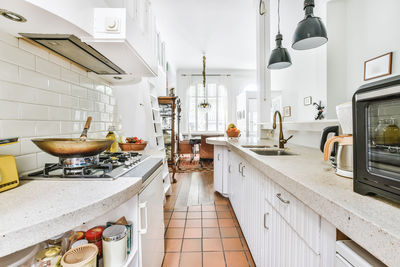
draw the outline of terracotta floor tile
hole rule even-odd
[[[186,220],[186,228],[197,228],[201,227],[201,219],[188,219],[190,220]]]
[[[250,251],[249,250],[246,240],[244,238],[240,238],[241,242],[243,246],[246,251]]]
[[[187,215],[187,219],[200,219],[202,214],[200,213],[202,212],[188,212]]]
[[[171,218],[174,219],[185,219],[186,217],[186,212],[176,211],[174,211]]]
[[[201,228],[187,228],[185,229],[184,238],[200,238],[202,237],[202,233]],[[182,229],[180,228],[174,228],[177,229]]]
[[[242,245],[241,240],[238,238],[224,238],[222,239],[223,245],[223,247],[225,251],[240,251],[244,250],[243,246]]]
[[[203,227],[218,227],[218,220],[216,219],[203,219],[202,222],[203,223]]]
[[[166,253],[164,257],[164,259],[162,267],[179,267],[180,253]]]
[[[180,228],[185,227],[185,224],[186,220],[182,219],[171,219],[169,223],[169,227],[174,228]]]
[[[182,239],[165,239],[165,251],[168,252],[179,252],[181,251]]]
[[[165,228],[167,228],[169,223],[169,219],[164,219],[164,224]]]
[[[220,199],[216,199],[215,202],[216,205],[225,204],[229,203],[227,202],[229,201],[225,198],[218,198]]]
[[[207,212],[202,212],[202,218],[217,218],[217,215],[215,211],[211,211]]]
[[[225,267],[225,261],[224,257],[223,252],[204,252],[203,255],[203,266],[208,267]]]
[[[168,228],[166,233],[165,238],[183,238],[184,228]]]
[[[234,221],[231,219],[220,219],[218,220],[219,222],[219,226],[222,227],[234,227],[235,225],[234,226]]]
[[[201,229],[203,230],[203,238],[220,238],[220,232],[219,228],[205,228]]]
[[[188,211],[201,211],[202,207],[201,205],[198,205],[194,206],[189,206]]]
[[[211,238],[209,239],[203,239],[203,251],[222,251],[222,248],[221,239],[217,238]]]
[[[201,239],[183,239],[183,243],[182,250],[184,252],[201,252],[202,250],[202,246]]]
[[[230,211],[218,211],[217,213],[217,217],[221,219],[225,219],[232,218],[232,215]]]
[[[202,211],[215,211],[215,205],[213,204],[211,205],[202,205]]]
[[[216,211],[230,211],[229,208],[229,206],[227,205],[216,205]]]
[[[249,262],[251,267],[255,267],[256,266],[252,257],[251,253],[249,251],[245,251],[246,257],[247,255],[248,262]]]
[[[225,238],[239,237],[239,234],[235,227],[223,227],[225,228],[220,228],[221,234],[222,237]]]
[[[231,252],[226,251],[225,254],[226,261],[227,263],[227,267],[247,267],[249,266],[246,256],[244,252],[236,252],[231,251]]]
[[[190,252],[186,253],[182,253],[181,256],[181,260],[180,267],[202,267],[202,253],[200,252]]]

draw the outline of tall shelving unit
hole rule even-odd
[[[157,88],[155,83],[152,79],[148,79],[149,86],[151,108],[153,123],[154,136],[155,140],[156,148],[161,151],[165,152],[165,148],[163,136],[162,124],[162,120],[160,114],[160,110],[158,101]],[[163,161],[163,174],[162,172],[163,177],[164,193],[168,195],[172,194],[171,182],[171,178],[169,173],[168,164],[168,158],[166,154]]]

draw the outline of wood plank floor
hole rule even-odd
[[[165,254],[163,267],[250,267],[255,266],[242,232],[233,210],[228,199],[213,190],[213,172],[194,172],[192,173],[176,173],[177,183],[172,185],[172,195],[167,197],[166,203],[164,207],[164,223],[166,228],[165,235]]]

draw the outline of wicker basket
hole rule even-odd
[[[85,245],[79,246],[71,249],[65,253],[61,260],[61,265],[64,267],[96,267],[97,261],[96,263],[96,259],[98,252],[98,248],[96,245],[92,244],[87,244]]]
[[[119,143],[119,147],[120,147],[122,151],[137,151],[144,150],[147,145],[147,142],[145,142],[143,143],[138,144],[134,143]]]

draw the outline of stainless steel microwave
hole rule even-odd
[[[354,142],[353,146],[354,176],[354,191],[363,195],[374,194],[400,202],[400,76],[399,76],[364,85],[357,90],[353,97],[353,138]]]

